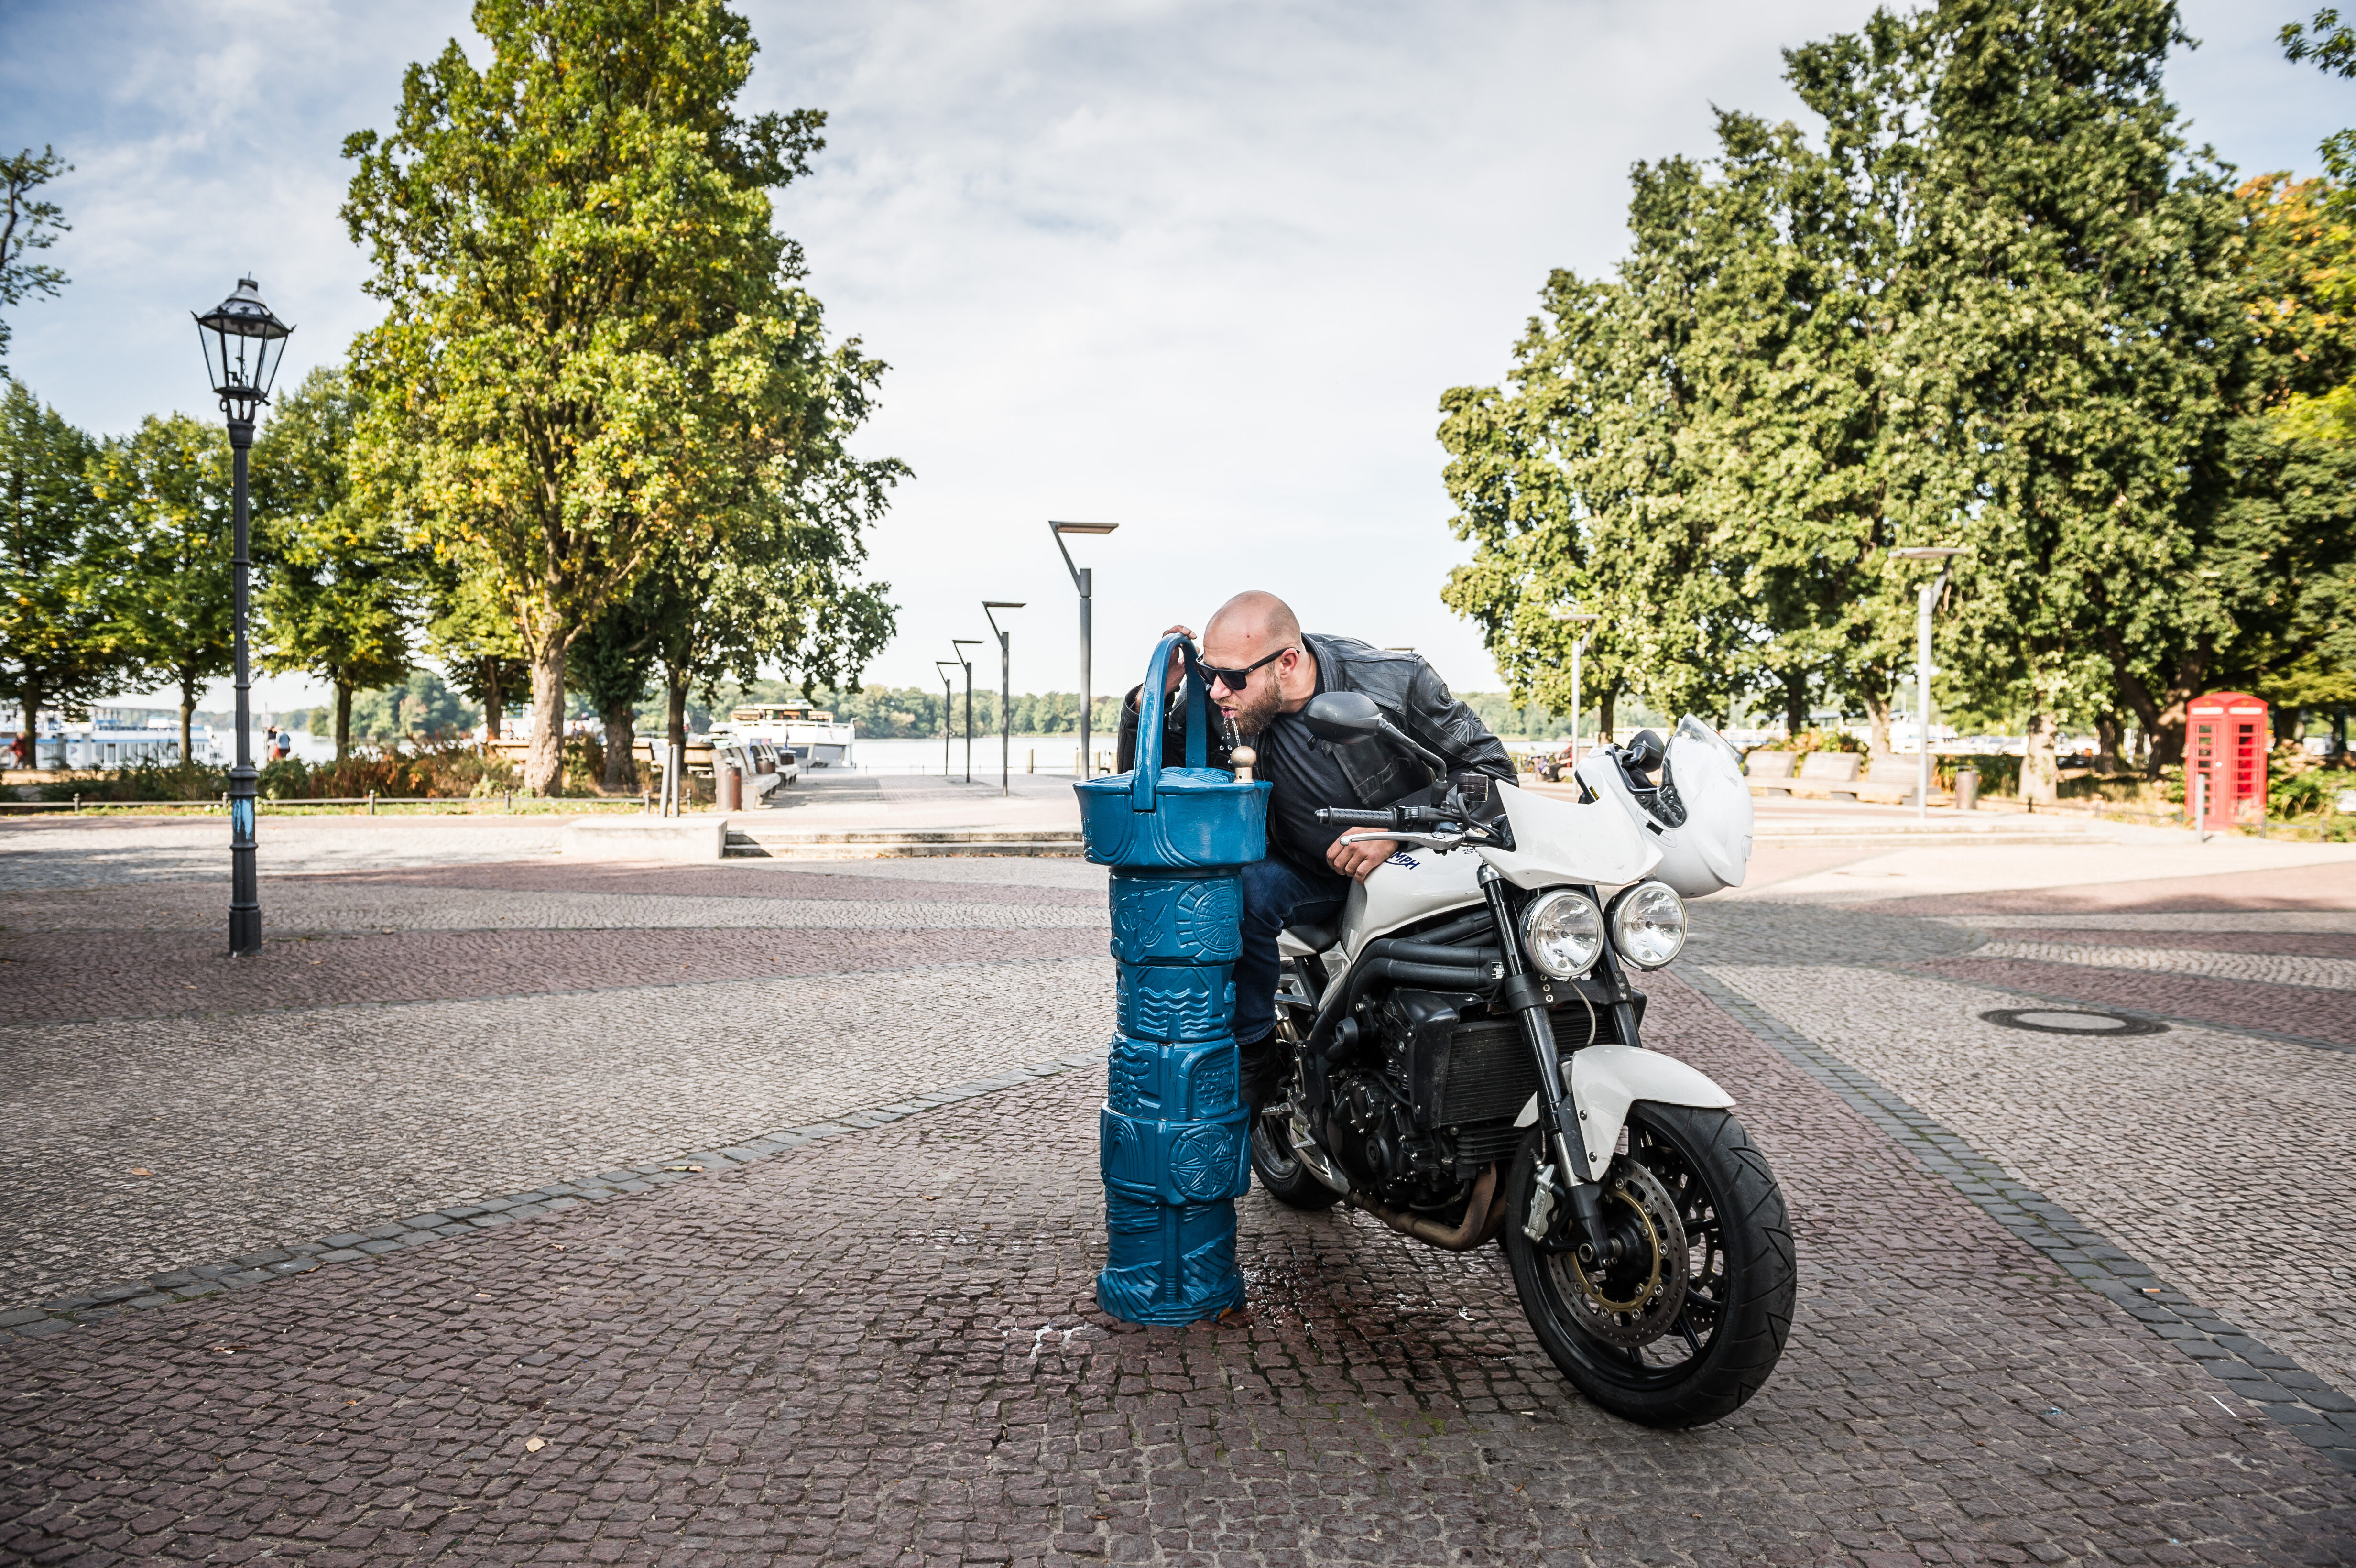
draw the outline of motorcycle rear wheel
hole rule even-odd
[[[1342,1195],[1312,1175],[1292,1151],[1289,1132],[1287,1105],[1280,1101],[1254,1118],[1250,1137],[1250,1157],[1254,1176],[1271,1197],[1290,1207],[1306,1211],[1324,1210],[1340,1200]]]
[[[1542,1250],[1524,1232],[1536,1184],[1540,1139],[1526,1138],[1511,1176],[1503,1243],[1526,1318],[1552,1361],[1588,1399],[1622,1418],[1660,1428],[1686,1428],[1724,1418],[1759,1391],[1774,1369],[1789,1333],[1796,1295],[1795,1256],[1787,1211],[1769,1165],[1736,1119],[1725,1110],[1638,1102],[1629,1112],[1629,1151],[1616,1157],[1604,1183],[1609,1192],[1630,1161],[1643,1166],[1673,1202],[1686,1235],[1685,1297],[1667,1331],[1640,1347],[1613,1343],[1596,1329],[1612,1330],[1609,1314],[1573,1306],[1587,1285],[1572,1255]],[[1606,1218],[1633,1220],[1636,1205],[1607,1198]],[[1622,1234],[1644,1234],[1642,1225],[1626,1224]]]

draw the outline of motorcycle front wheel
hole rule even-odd
[[[1621,1261],[1590,1275],[1571,1252],[1549,1252],[1526,1235],[1541,1148],[1536,1134],[1526,1139],[1513,1170],[1503,1241],[1525,1315],[1550,1360],[1588,1399],[1624,1419],[1661,1428],[1690,1427],[1723,1418],[1763,1386],[1779,1359],[1792,1322],[1796,1293],[1795,1256],[1786,1209],[1767,1161],[1726,1110],[1639,1103],[1629,1111],[1626,1151],[1615,1157],[1603,1183],[1605,1221],[1622,1245]],[[1577,1222],[1558,1216],[1553,1236],[1577,1239]]]

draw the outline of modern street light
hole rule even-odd
[[[1919,752],[1917,809],[1918,820],[1927,819],[1927,801],[1931,780],[1931,711],[1933,609],[1948,579],[1953,558],[1968,551],[1959,547],[1912,547],[1890,550],[1891,559],[1937,560],[1942,564],[1935,582],[1921,586],[1918,592],[1918,747]]]
[[[1008,795],[1011,752],[1011,628],[1000,628],[991,612],[1001,608],[1012,610],[1025,607],[1022,602],[987,602],[983,603],[985,613],[999,642],[1001,653],[1001,796]]]
[[[935,661],[936,667],[942,674],[944,681],[944,778],[946,782],[950,771],[953,700],[954,694],[953,677],[949,672],[960,667],[954,661]]]
[[[960,651],[957,657],[965,673],[965,783],[971,784],[971,745],[973,731],[971,663]],[[982,639],[952,639],[953,645],[960,650],[967,645],[983,645]]]
[[[1574,640],[1572,651],[1572,709],[1573,732],[1570,744],[1572,767],[1575,773],[1578,759],[1582,708],[1581,682],[1583,652],[1587,637],[1583,633]],[[1556,620],[1570,624],[1584,624],[1595,622],[1600,616],[1594,613],[1563,611],[1556,611]]]
[[[1049,527],[1078,591],[1081,650],[1079,731],[1080,739],[1080,778],[1093,777],[1090,745],[1091,728],[1092,569],[1076,568],[1064,542],[1065,535],[1107,536],[1118,528],[1118,523],[1058,521],[1050,520]]]
[[[256,860],[256,776],[250,752],[250,691],[248,624],[250,578],[248,459],[256,419],[283,358],[283,342],[294,329],[278,320],[259,297],[256,281],[241,277],[234,293],[204,315],[195,316],[209,379],[225,414],[233,454],[233,665],[236,751],[230,779],[232,873],[230,912],[230,947],[232,956],[258,953],[262,944]]]

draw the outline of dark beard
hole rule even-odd
[[[1271,678],[1261,688],[1248,694],[1245,702],[1237,707],[1231,721],[1237,733],[1244,738],[1254,738],[1263,733],[1280,709],[1281,699],[1275,681]]]

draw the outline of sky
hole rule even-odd
[[[1290,600],[1308,628],[1419,650],[1460,690],[1503,688],[1476,630],[1440,603],[1440,585],[1471,548],[1451,536],[1435,427],[1444,389],[1498,381],[1550,268],[1606,272],[1623,250],[1627,172],[1635,161],[1710,152],[1713,106],[1798,117],[1778,51],[1863,23],[1862,0],[1402,4],[1402,0],[885,0],[801,5],[738,0],[763,48],[743,108],[826,110],[828,144],[809,177],[776,194],[777,226],[801,242],[830,329],[888,363],[881,409],[856,445],[914,469],[872,539],[871,575],[890,584],[901,631],[865,675],[895,686],[930,684],[954,637],[989,637],[980,601],[1010,600],[1015,690],[1077,688],[1077,599],[1044,525],[1050,517],[1119,521],[1118,534],[1075,542],[1095,574],[1097,692],[1130,686],[1165,625],[1200,626],[1228,593],[1264,587]],[[14,310],[13,373],[82,427],[112,434],[170,410],[210,413],[189,313],[216,304],[247,272],[294,334],[281,385],[291,387],[374,319],[363,258],[339,219],[348,133],[389,125],[404,69],[457,39],[481,59],[466,5],[445,0],[0,0],[0,144],[54,145],[76,166],[51,188],[74,229],[45,257],[72,278],[62,295]],[[2356,86],[2284,61],[2273,37],[2297,7],[2196,0],[2183,13],[2200,48],[2172,59],[2168,81],[2193,135],[2244,169],[2315,171],[2317,142],[2356,118]],[[308,681],[261,680],[258,701],[284,708],[323,699]]]

